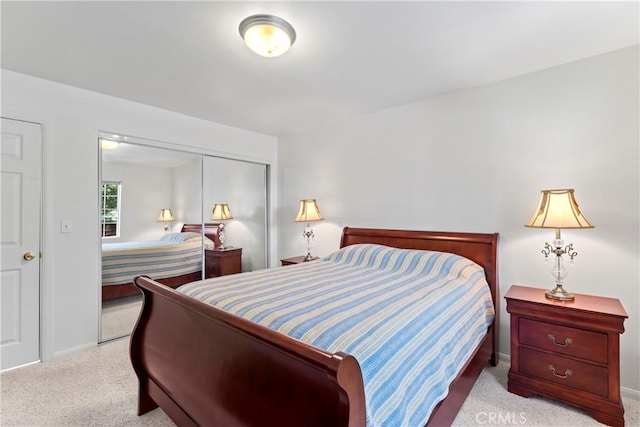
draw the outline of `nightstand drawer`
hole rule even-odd
[[[575,328],[562,326],[551,323],[523,318],[519,318],[519,339],[520,343],[530,346],[558,353],[577,357],[605,364],[608,362],[607,352],[608,348],[607,334]]]
[[[520,348],[520,372],[548,381],[551,381],[569,387],[608,397],[608,369],[603,367],[548,353],[538,351],[526,348]]]

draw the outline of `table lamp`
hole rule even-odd
[[[575,299],[574,295],[566,291],[563,287],[563,281],[567,274],[563,264],[563,255],[567,254],[572,261],[577,254],[572,243],[566,246],[561,236],[561,229],[594,228],[583,216],[575,199],[574,189],[559,189],[557,190],[542,190],[539,205],[533,216],[525,225],[526,227],[541,228],[552,228],[556,229],[555,238],[552,244],[546,242],[542,252],[546,258],[553,253],[556,257],[556,261],[551,273],[555,277],[556,287],[552,290],[545,292],[547,298],[565,301],[571,301]]]
[[[161,209],[160,213],[157,219],[157,222],[164,222],[164,228],[165,234],[168,230],[169,226],[168,227],[168,222],[172,222],[175,221],[174,217],[171,211],[171,209]]]
[[[300,201],[299,210],[295,219],[296,222],[307,222],[307,226],[301,235],[306,238],[307,246],[307,254],[303,261],[309,261],[314,259],[310,252],[311,247],[310,242],[314,237],[314,233],[310,226],[310,221],[318,221],[324,219],[320,212],[315,199],[304,199]]]
[[[221,221],[227,220],[233,219],[233,218],[227,203],[221,204],[215,204],[212,210],[212,214],[211,219],[220,221],[219,230],[219,234],[218,234],[220,245],[217,249],[223,250],[227,247],[224,246],[225,238],[224,223]]]

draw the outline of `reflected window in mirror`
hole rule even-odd
[[[106,181],[102,183],[101,200],[101,227],[102,237],[118,237],[120,229],[121,183]]]

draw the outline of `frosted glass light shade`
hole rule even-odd
[[[299,222],[306,222],[322,220],[324,219],[320,212],[317,204],[315,199],[304,199],[300,201],[299,210],[294,221]]]
[[[557,190],[542,190],[538,208],[533,215],[525,225],[526,227],[563,229],[568,228],[593,228],[594,226],[589,223],[583,215],[576,201],[573,189],[561,189]]]
[[[239,29],[240,34],[248,47],[257,54],[266,57],[276,57],[285,53],[295,41],[296,37],[295,31],[289,23],[281,18],[271,15],[254,15],[244,19],[240,24]]]
[[[228,206],[229,205],[225,203],[223,204],[215,204],[212,213],[211,219],[216,220],[228,220],[233,219],[233,217]]]

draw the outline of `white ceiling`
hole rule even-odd
[[[355,115],[376,111],[449,91],[481,85],[632,45],[639,42],[639,6],[637,1],[619,2],[454,2],[450,1],[396,2],[335,1],[319,2],[193,2],[189,1],[139,2],[17,2],[1,1],[1,59],[3,68],[265,134],[282,136],[342,121]],[[291,50],[280,58],[261,58],[245,47],[237,31],[241,19],[256,13],[272,13],[289,21],[296,29],[297,39]]]

